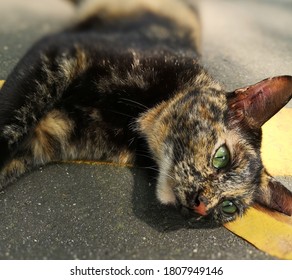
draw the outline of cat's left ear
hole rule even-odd
[[[283,107],[287,104],[292,97],[292,76],[280,76],[272,78],[266,79],[254,85],[238,89],[227,95],[229,110],[229,123],[232,127],[239,125],[248,127],[252,129],[257,129],[259,128]]]
[[[261,185],[257,191],[256,195],[255,202],[269,209],[277,211],[283,213],[287,215],[292,216],[292,193],[278,181],[276,180],[265,171],[262,176],[262,181]]]

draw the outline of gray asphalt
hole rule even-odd
[[[0,259],[274,259],[223,228],[213,228],[208,225],[196,224],[180,215],[177,210],[159,205],[155,198],[153,181],[143,169],[100,165],[91,165],[67,163],[58,163],[33,171],[0,193]],[[291,57],[292,30],[291,17],[292,8],[288,1],[219,1],[204,0],[202,4],[202,18],[204,25],[204,63],[214,77],[226,84],[228,89],[255,82],[268,76],[280,74],[292,74]],[[0,0],[0,63],[0,79],[5,79],[10,71],[31,44],[44,34],[57,30],[60,25],[64,25],[73,14],[73,8],[59,0],[42,1],[34,0]],[[288,185],[292,186],[290,178],[279,178],[287,181]]]

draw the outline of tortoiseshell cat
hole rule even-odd
[[[73,26],[58,34],[48,36],[36,44],[24,57],[9,76],[0,93],[0,188],[4,187],[29,170],[53,161],[80,159],[110,161],[120,163],[135,163],[135,151],[146,141],[149,149],[159,168],[157,183],[157,197],[161,203],[181,205],[202,216],[212,217],[218,222],[231,221],[255,202],[288,215],[292,215],[292,194],[266,172],[262,164],[260,152],[261,142],[261,126],[288,102],[292,95],[292,76],[283,76],[265,80],[255,85],[228,93],[203,70],[198,61],[200,41],[198,17],[195,9],[186,2],[178,0],[145,0],[107,1],[86,1],[81,10],[86,16]]]

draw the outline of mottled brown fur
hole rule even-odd
[[[55,160],[59,157],[61,160],[68,152],[69,140],[74,128],[74,125],[70,119],[65,114],[61,112],[56,110],[52,110],[39,122],[34,130],[33,136],[30,142],[32,153],[34,158],[41,163],[45,163],[50,161]],[[57,150],[56,146],[56,142],[59,147]]]

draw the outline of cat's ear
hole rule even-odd
[[[283,213],[287,215],[292,216],[292,193],[278,181],[265,172],[262,176],[262,182],[258,190],[257,190],[255,202],[269,209],[277,211]]]
[[[281,76],[277,77],[266,79],[254,85],[238,89],[232,92],[227,95],[229,110],[229,123],[232,127],[239,125],[246,126],[252,129],[257,129],[259,128],[283,107],[285,106],[292,97],[292,76]]]

